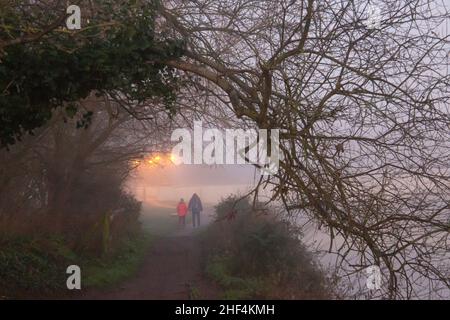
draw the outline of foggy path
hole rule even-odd
[[[184,229],[180,229],[166,236],[160,238],[150,245],[149,251],[135,276],[113,289],[102,289],[88,290],[81,299],[124,299],[128,300],[137,299],[151,300],[170,299],[219,299],[218,288],[209,280],[205,278],[201,264],[201,252],[199,240],[196,236],[199,230],[209,223],[209,215],[205,212],[202,216],[202,227],[195,231],[190,224]]]

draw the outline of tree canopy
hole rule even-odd
[[[86,98],[90,94],[116,93],[133,101],[139,102],[151,97],[160,97],[169,108],[174,99],[175,78],[165,61],[179,57],[182,53],[182,43],[159,34],[155,30],[156,9],[158,2],[137,1],[118,3],[108,0],[95,0],[84,12],[89,12],[89,17],[84,18],[82,30],[69,31],[64,28],[62,24],[58,27],[31,41],[32,37],[24,34],[23,26],[27,20],[46,25],[51,25],[51,21],[62,21],[58,17],[65,14],[65,6],[60,6],[46,15],[42,15],[45,7],[24,6],[8,4],[0,17],[3,26],[0,30],[0,38],[3,44],[12,39],[26,39],[3,47],[0,59],[0,145],[5,146],[12,144],[26,132],[31,133],[50,119],[52,110],[62,106],[76,113],[76,101]],[[87,112],[85,119],[81,126],[85,125],[90,118]],[[37,22],[32,19],[43,19]]]

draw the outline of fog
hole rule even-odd
[[[135,195],[138,200],[151,205],[163,207],[175,207],[181,197],[188,201],[194,192],[198,194],[206,206],[213,206],[222,199],[231,194],[243,194],[248,191],[253,187],[258,176],[253,166],[249,165],[226,165],[220,166],[198,165],[186,165],[182,164],[177,166],[173,165],[165,166],[151,166],[143,165],[138,168],[133,176],[128,183],[128,189]]]
[[[222,199],[231,194],[245,194],[254,187],[259,177],[257,170],[252,165],[224,165],[220,166],[198,165],[179,165],[157,166],[141,165],[136,170],[132,178],[130,178],[127,185],[129,192],[133,193],[138,200],[149,206],[175,208],[179,199],[184,198],[187,202],[194,192],[200,196],[206,208],[206,214],[211,215],[213,211],[212,207]],[[330,239],[328,235],[313,224],[307,223],[305,217],[298,216],[296,220],[298,225],[303,226],[303,240],[306,246],[314,252],[318,262],[322,265],[322,269],[333,272],[337,256],[328,252],[330,244]],[[367,276],[363,269],[347,279],[352,283],[351,288],[347,288],[347,295],[355,297],[367,297],[368,291],[364,290]],[[417,282],[415,286],[417,291],[427,290],[427,283]],[[343,243],[341,237],[337,237],[333,244],[335,250]],[[448,297],[449,292],[440,287],[440,297],[444,296]],[[353,260],[357,258],[351,253],[347,259]],[[151,214],[151,212],[143,212],[143,214]]]

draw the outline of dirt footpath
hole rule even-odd
[[[148,254],[145,258],[141,267],[135,277],[120,285],[120,287],[111,290],[97,290],[89,291],[82,295],[82,299],[156,299],[160,300],[165,299],[219,299],[219,291],[217,286],[204,276],[201,264],[199,241],[193,234],[193,230],[191,226],[187,226],[186,229],[179,231],[172,235],[161,238],[157,240],[152,244]]]

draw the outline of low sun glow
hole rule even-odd
[[[143,164],[145,164],[149,166],[157,166],[155,165],[162,166],[172,165],[175,163],[176,159],[174,155],[170,154],[165,154],[159,153],[155,155],[150,155],[141,160],[134,160],[132,161],[133,165],[137,166]]]

